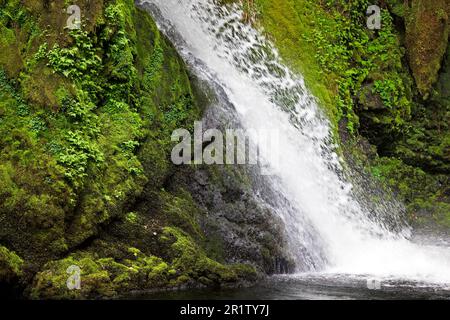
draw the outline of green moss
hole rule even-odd
[[[24,262],[18,255],[4,247],[0,245],[0,282],[9,282],[21,276],[23,272],[22,270]]]
[[[97,226],[119,213],[125,202],[140,192],[146,180],[142,166],[135,153],[145,135],[138,102],[135,97],[139,95],[138,78],[134,67],[136,54],[133,15],[135,10],[133,1],[118,1],[109,3],[104,11],[96,9],[95,13],[104,14],[95,31],[88,26],[92,21],[83,26],[82,30],[66,31],[53,39],[55,43],[51,45],[50,37],[38,36],[34,38],[35,45],[29,47],[30,52],[24,52],[24,57],[33,57],[19,80],[9,78],[2,72],[2,103],[15,104],[8,113],[3,114],[0,130],[7,132],[13,126],[24,142],[21,146],[7,134],[2,138],[4,164],[11,160],[14,174],[19,174],[17,160],[26,172],[18,181],[13,175],[11,182],[13,190],[20,190],[15,199],[10,195],[9,206],[0,210],[4,214],[26,210],[25,216],[31,227],[15,236],[7,230],[14,227],[14,214],[10,214],[2,232],[8,238],[30,234],[36,237],[36,246],[49,246],[59,253],[67,249],[66,241],[71,246],[79,244],[97,232]],[[53,34],[61,21],[53,10],[59,6],[63,9],[65,5],[62,1],[50,9],[40,8],[45,12],[36,18],[24,7],[17,5],[31,22],[39,26],[44,16],[50,15],[45,34]],[[46,182],[52,187],[40,189],[35,187]],[[42,249],[30,248],[30,252],[45,253]],[[8,239],[13,242],[23,242],[18,239]],[[36,160],[27,160],[33,154]],[[35,6],[28,1],[25,6]],[[44,208],[49,211],[44,215]],[[7,62],[6,67],[13,63]]]
[[[428,97],[433,84],[437,81],[442,59],[446,51],[448,42],[450,21],[448,16],[450,13],[450,8],[446,0],[437,0],[432,2],[420,0],[412,0],[409,6],[407,6],[407,13],[405,17],[406,33],[406,44],[410,66],[420,93],[426,98]]]
[[[78,257],[72,256],[63,260],[55,261],[47,263],[41,272],[36,275],[30,295],[32,299],[69,299],[92,298],[101,296],[106,297],[110,297],[116,294],[113,288],[109,272],[99,263],[95,261],[89,256],[80,256]],[[70,266],[75,266],[81,269],[81,289],[69,290],[67,283],[72,274],[68,271]]]
[[[131,212],[127,214],[125,218],[129,223],[137,223],[139,218],[137,214],[133,212]]]
[[[445,193],[450,183],[448,176],[443,175],[439,176],[433,176],[416,167],[410,166],[397,159],[387,158],[381,158],[376,160],[372,168],[373,175],[379,179],[399,194],[408,206],[408,210],[410,214],[411,221],[418,224],[427,222],[431,219],[444,225],[450,226],[449,214],[450,204],[445,202],[446,197]]]
[[[14,75],[18,74],[18,72],[22,63],[20,55],[18,51],[17,43],[18,41],[15,34],[14,30],[8,28],[1,24],[0,25],[0,49],[3,54],[0,57],[0,63],[3,65],[8,66],[9,73]]]
[[[391,12],[396,16],[404,18],[406,13],[406,9],[407,9],[404,1],[402,0],[386,0],[387,3]]]
[[[186,232],[197,238],[202,238],[202,233],[198,224],[199,215],[201,212],[194,202],[190,194],[184,190],[180,190],[180,196],[174,196],[164,191],[161,192],[161,198],[163,202],[162,207],[163,214],[166,218],[169,225],[174,225],[180,228]]]
[[[209,285],[214,285],[238,281],[240,279],[255,279],[255,272],[252,267],[240,265],[226,267],[207,258],[191,239],[174,229],[166,229],[162,237],[168,240],[175,236],[177,237],[175,241],[171,246],[172,261],[167,261],[155,256],[147,256],[137,249],[132,247],[128,248],[126,255],[118,260],[111,258],[99,258],[97,253],[78,252],[64,259],[47,263],[35,277],[30,292],[30,296],[35,299],[86,299],[111,297],[121,295],[133,290],[155,290],[170,287],[176,288],[187,283],[195,281],[200,284]],[[72,266],[80,267],[80,289],[70,290],[66,284],[71,275],[67,269]]]
[[[171,262],[174,268],[194,279],[208,286],[215,285],[226,285],[226,283],[234,283],[240,280],[255,280],[256,276],[256,272],[254,268],[250,266],[236,265],[229,266],[221,264],[207,257],[204,251],[193,241],[191,237],[179,229],[166,227],[161,237],[162,241],[170,245],[170,251]]]

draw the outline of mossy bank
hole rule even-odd
[[[194,286],[230,286],[256,280],[256,268],[247,264],[227,264],[218,238],[216,246],[208,245],[198,219],[205,213],[192,198],[191,194],[173,179],[179,170],[170,163],[171,133],[176,128],[190,128],[202,115],[202,108],[194,91],[188,71],[172,45],[158,30],[150,16],[130,0],[76,1],[81,10],[81,29],[67,29],[67,1],[1,0],[0,5],[0,130],[0,280],[2,292],[15,292],[26,297],[37,298],[100,298],[117,296],[135,290],[153,290]],[[81,269],[81,290],[69,290],[67,284],[71,265]]]

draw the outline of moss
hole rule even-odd
[[[403,0],[386,0],[387,3],[391,12],[395,15],[399,17],[404,18],[406,13],[407,6]]]
[[[9,282],[20,277],[22,275],[23,271],[22,272],[24,262],[16,253],[12,252],[3,246],[0,246],[0,283]]]
[[[449,225],[449,213],[450,207],[447,194],[450,183],[448,176],[442,175],[435,176],[428,174],[419,168],[405,164],[401,160],[390,158],[378,158],[371,168],[373,175],[379,179],[399,194],[401,198],[408,206],[409,216],[412,222],[416,224],[424,224],[432,220],[444,225]]]
[[[35,277],[30,292],[30,297],[36,299],[87,299],[113,297],[135,290],[154,290],[171,287],[176,288],[188,283],[195,281],[199,284],[208,285],[216,285],[220,283],[235,282],[240,279],[255,279],[255,270],[248,266],[238,265],[227,267],[221,265],[205,257],[201,250],[188,238],[173,229],[167,229],[163,236],[170,238],[176,234],[178,237],[172,246],[174,257],[174,261],[167,261],[155,256],[147,256],[138,249],[129,247],[125,256],[118,260],[111,258],[100,258],[97,253],[79,252],[71,255],[65,259],[48,262]],[[66,284],[71,274],[67,271],[70,266],[80,267],[80,289],[70,290]]]
[[[18,74],[23,63],[17,45],[18,40],[17,39],[14,30],[8,28],[1,24],[0,25],[0,49],[2,53],[0,57],[0,63],[5,66],[7,66],[8,73],[14,76]]]
[[[103,268],[101,264],[95,261],[89,256],[80,256],[78,257],[72,256],[62,260],[50,262],[46,264],[41,272],[36,275],[30,295],[32,299],[69,299],[92,298],[101,296],[104,297],[110,297],[116,294],[112,286],[109,272]],[[67,283],[71,274],[67,272],[71,266],[79,267],[81,271],[80,280],[81,278],[81,289],[69,290]]]
[[[198,224],[198,220],[201,213],[199,209],[194,202],[190,194],[184,190],[180,190],[180,196],[174,196],[164,191],[160,194],[163,202],[162,207],[162,212],[168,221],[168,225],[174,225],[186,232],[197,238],[202,238],[202,233]]]
[[[137,223],[139,218],[137,214],[133,212],[131,212],[127,214],[125,218],[129,223]]]
[[[245,265],[232,265],[230,266],[221,264],[207,257],[204,251],[193,241],[191,237],[179,229],[166,227],[161,237],[162,241],[170,245],[170,254],[171,262],[174,268],[189,276],[191,278],[199,281],[205,285],[209,286],[214,285],[218,286],[236,282],[240,280],[256,280],[256,271],[253,267]]]
[[[420,93],[426,98],[428,97],[433,84],[437,81],[442,59],[446,51],[449,35],[449,29],[450,21],[448,16],[450,13],[450,7],[447,0],[439,0],[431,2],[420,0],[410,0],[407,6],[407,13],[405,17],[406,33],[406,45],[410,66]]]
[[[26,16],[27,23],[39,26],[46,31],[34,37],[32,43],[22,55],[32,63],[27,65],[19,79],[9,78],[7,74],[2,73],[2,102],[15,105],[8,112],[3,114],[0,130],[7,132],[13,125],[24,142],[21,146],[7,134],[0,143],[5,151],[2,155],[5,165],[10,162],[12,166],[9,189],[18,191],[4,195],[8,199],[0,210],[5,215],[10,212],[1,234],[21,252],[24,248],[22,237],[30,236],[35,238],[35,245],[22,253],[33,255],[49,255],[42,248],[48,246],[52,249],[50,254],[59,254],[67,249],[82,242],[97,233],[97,226],[120,212],[123,205],[141,191],[146,180],[140,163],[134,152],[143,138],[142,121],[134,95],[138,95],[138,81],[135,68],[135,45],[136,39],[132,18],[135,11],[133,1],[112,2],[106,6],[81,2],[82,9],[92,9],[86,16],[82,31],[59,32],[64,16],[58,8],[65,8],[65,2],[51,2],[50,8],[42,7],[30,0],[23,5],[17,4],[18,10]],[[18,221],[14,216],[25,211],[24,219],[29,225],[28,230],[22,230],[16,235],[10,231]],[[98,22],[90,20],[91,15],[102,15]],[[42,11],[42,15],[35,15],[29,8]],[[44,28],[41,21],[45,16],[49,19]],[[18,37],[17,45],[22,45],[21,40],[32,41]],[[11,8],[2,6],[3,13]],[[5,67],[11,66],[12,62],[5,62]],[[44,183],[49,187],[39,189]],[[36,160],[29,159],[33,153]]]

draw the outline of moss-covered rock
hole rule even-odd
[[[396,192],[407,204],[412,223],[417,226],[423,225],[434,221],[446,226],[450,225],[449,215],[450,211],[450,204],[448,200],[448,194],[450,183],[449,177],[445,175],[432,175],[428,174],[419,168],[405,164],[401,160],[390,158],[377,158],[371,169],[374,176],[378,178]]]
[[[102,257],[98,252],[77,252],[64,259],[48,262],[35,277],[30,292],[30,297],[34,299],[90,299],[115,297],[126,294],[132,291],[147,291],[171,288],[175,289],[190,286],[221,286],[245,280],[251,281],[256,279],[256,274],[253,268],[243,265],[236,265],[226,266],[209,259],[198,245],[179,229],[166,228],[158,240],[169,246],[168,251],[169,258],[167,262],[157,256],[147,256],[137,248],[129,247],[122,251],[121,258]],[[79,287],[71,285],[74,270],[79,270]]]
[[[203,285],[213,285],[220,286],[229,283],[235,283],[240,280],[256,280],[256,272],[254,268],[249,266],[239,265],[225,266],[207,257],[204,251],[186,234],[179,229],[175,228],[165,228],[161,237],[162,241],[167,243],[170,247],[169,251],[169,255],[172,265],[183,274],[201,282]]]
[[[254,279],[255,272],[251,267],[223,265],[209,258],[202,247],[204,234],[198,223],[199,210],[188,191],[164,189],[176,170],[170,160],[171,132],[179,127],[190,128],[202,111],[193,92],[188,71],[175,49],[159,31],[155,23],[145,11],[136,8],[132,0],[78,1],[82,16],[81,30],[66,29],[66,0],[39,1],[0,1],[0,49],[6,53],[0,57],[0,216],[0,242],[21,256],[24,262],[1,246],[2,281],[15,279],[26,265],[23,284],[28,287],[26,291],[32,298],[88,298],[109,297],[135,290],[152,290],[183,285],[187,283],[209,285],[238,282],[244,279]],[[67,284],[69,266],[81,267],[82,290],[68,290]],[[198,259],[195,263],[183,266],[188,252]]]
[[[421,0],[409,0],[405,2],[406,14],[405,13],[406,36],[406,45],[410,66],[419,91],[424,97],[428,97],[431,89],[437,80],[443,57],[446,51],[449,35],[450,21],[449,17],[450,13],[450,3],[445,0],[437,0],[433,1]]]
[[[23,271],[23,260],[15,253],[10,251],[6,248],[0,245],[0,283],[7,282],[11,282],[18,279],[22,275]]]

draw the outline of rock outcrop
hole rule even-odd
[[[441,63],[447,48],[450,26],[450,2],[446,0],[435,0],[431,1],[425,0],[406,0],[404,5],[405,7],[406,45],[409,62],[418,89],[425,98],[429,96],[431,88],[436,82],[438,78],[438,73],[441,68]]]

